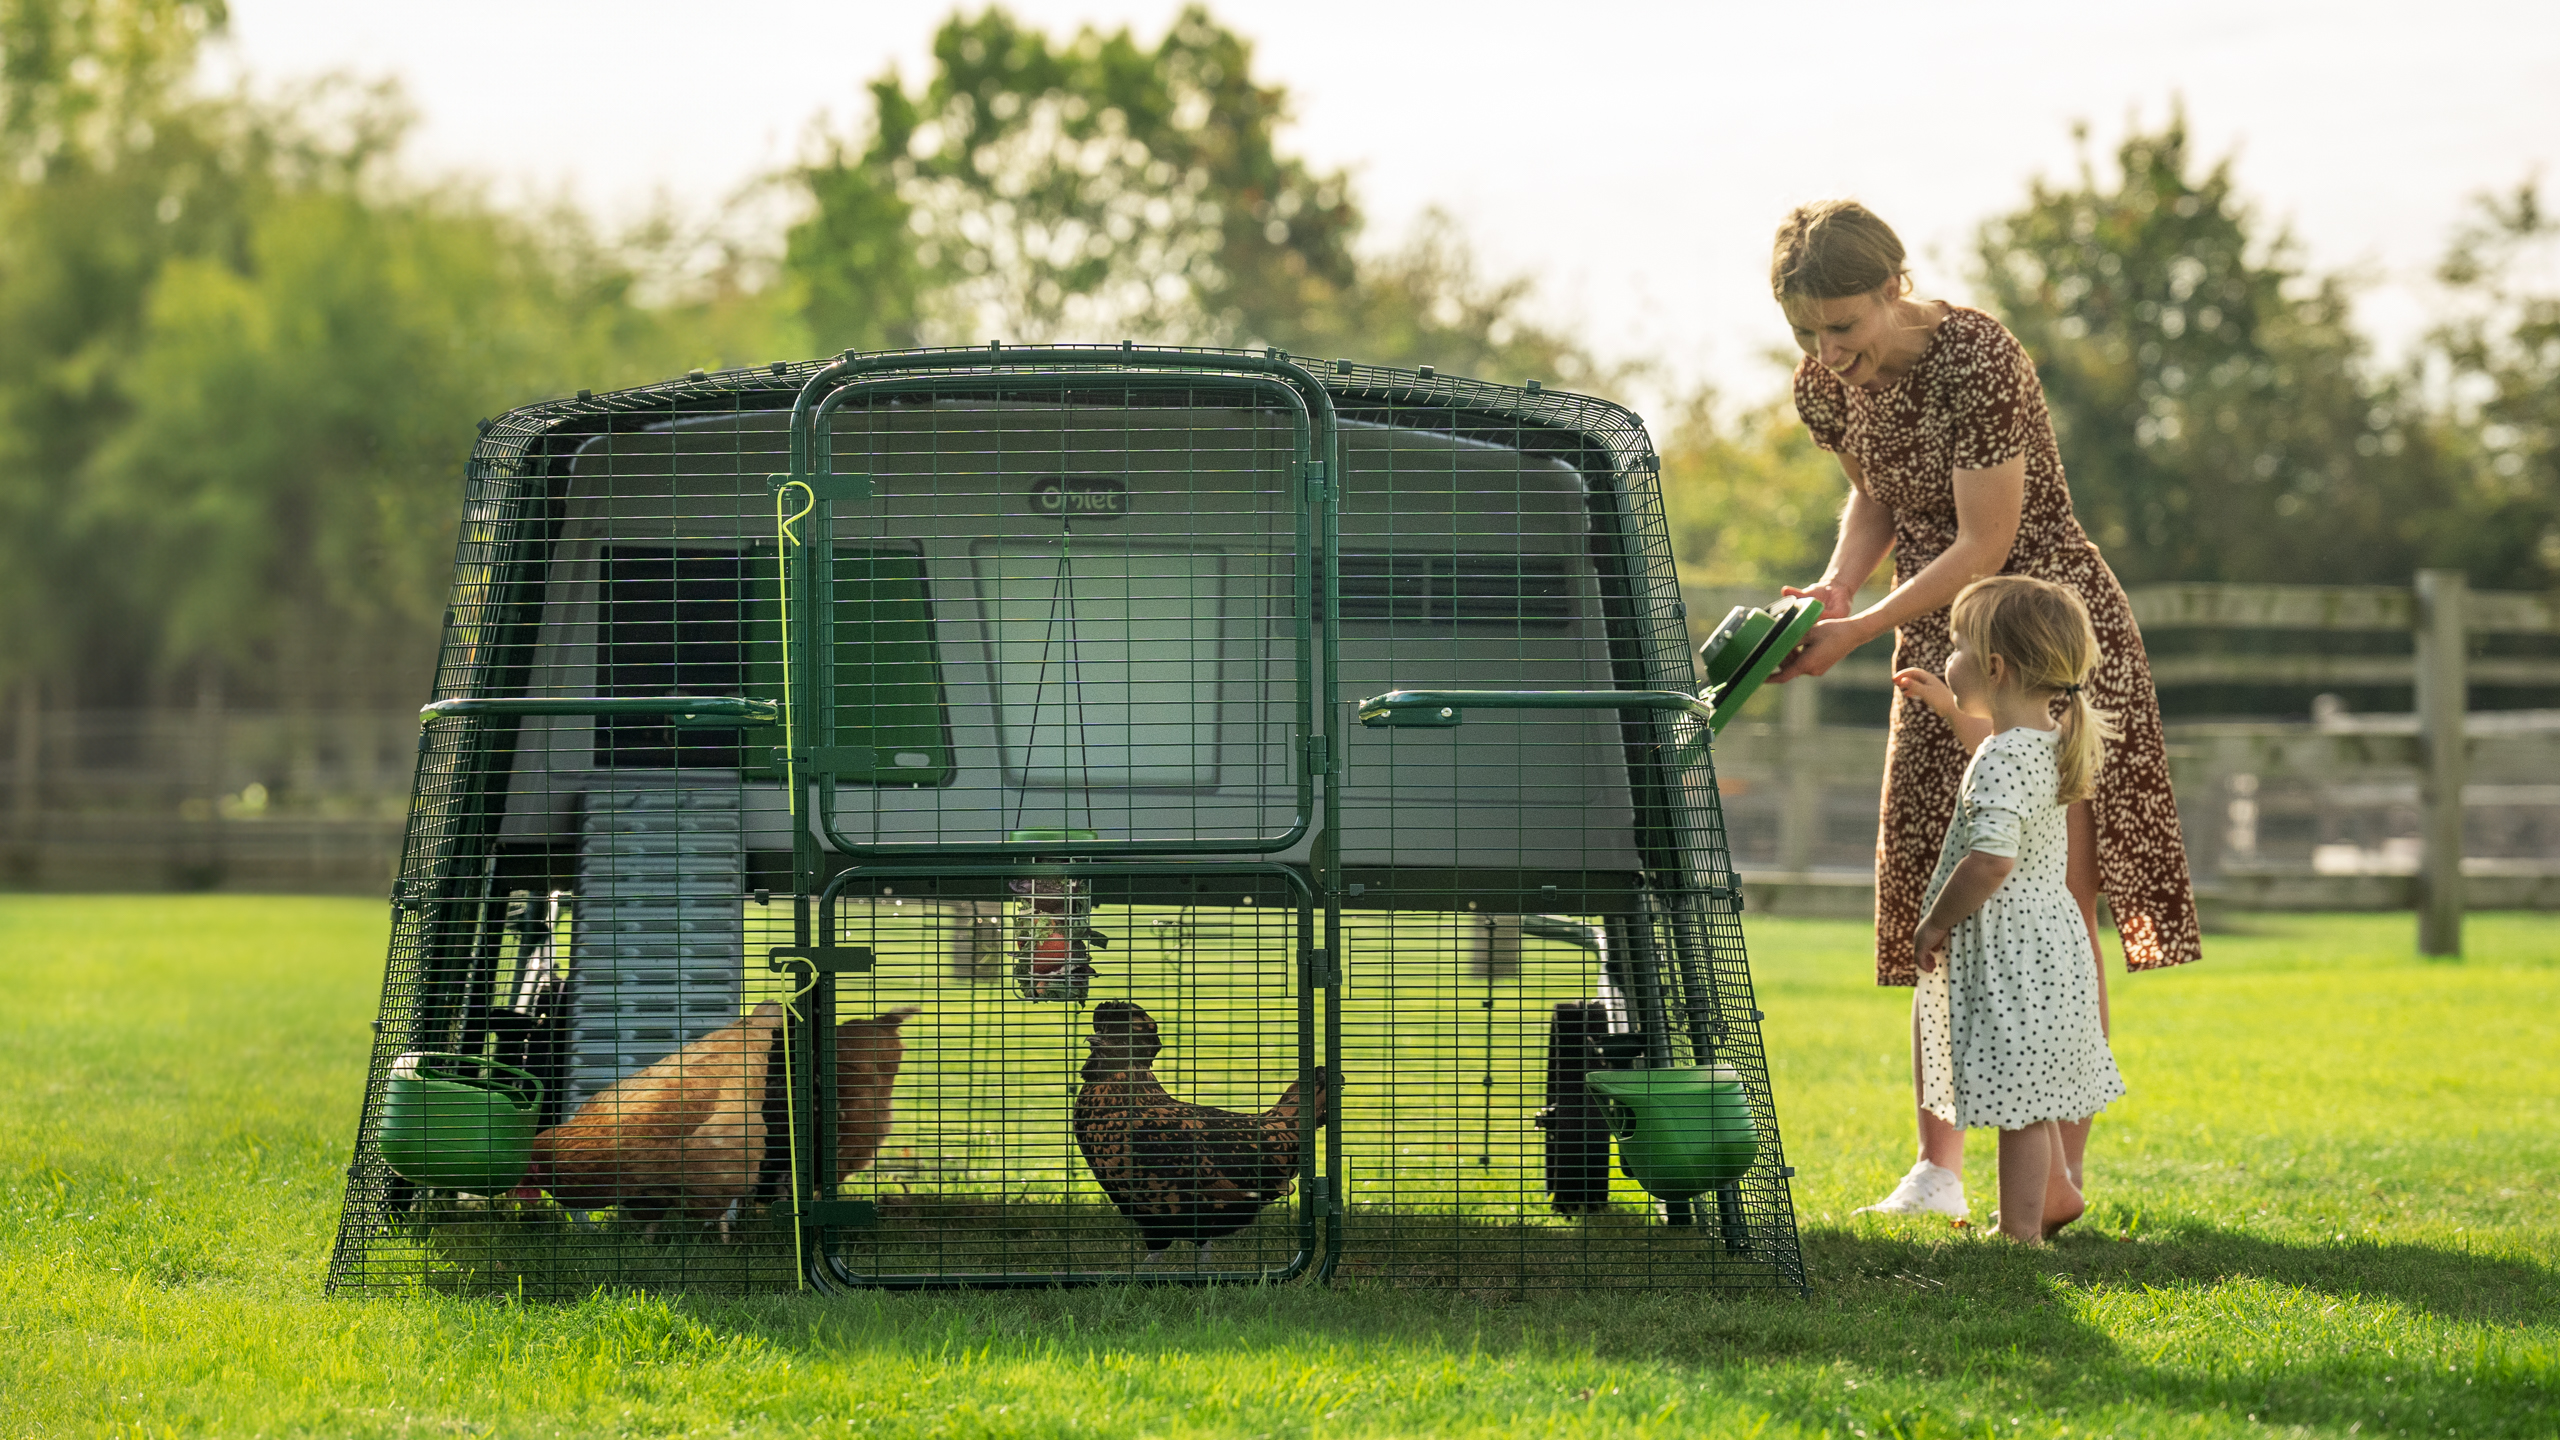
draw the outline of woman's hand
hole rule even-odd
[[[1850,653],[1873,637],[1865,622],[1855,617],[1819,620],[1811,629],[1803,642],[1771,678],[1771,683],[1784,683],[1800,675],[1821,676]]]
[[[1897,672],[1891,677],[1893,685],[1902,696],[1919,700],[1943,718],[1952,721],[1956,712],[1956,701],[1950,686],[1935,673],[1921,668],[1909,668]]]
[[[1836,619],[1848,616],[1854,605],[1854,589],[1846,583],[1835,579],[1827,579],[1805,588],[1781,586],[1782,597],[1795,598],[1812,598],[1821,601],[1825,618]]]
[[[1915,932],[1914,945],[1918,969],[1923,973],[1933,973],[1936,969],[1939,953],[1943,950],[1951,935],[1951,927],[1924,922]]]

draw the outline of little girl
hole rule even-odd
[[[1951,609],[1952,649],[1944,682],[1925,671],[1902,671],[1895,683],[1939,710],[1975,748],[1914,939],[1921,975],[1914,1001],[1923,1106],[1956,1127],[1997,1126],[2001,1232],[2036,1245],[2079,1217],[2084,1202],[2069,1176],[2056,1123],[2089,1117],[2126,1092],[2103,1031],[2088,929],[2064,882],[2068,860],[2067,805],[2090,794],[2110,723],[2081,694],[2098,658],[2097,640],[2080,598],[2064,587],[2022,576],[1997,576],[1970,585]]]

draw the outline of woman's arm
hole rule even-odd
[[[1924,569],[1862,612],[1820,622],[1773,680],[1782,681],[1800,674],[1822,675],[1857,648],[1909,619],[1946,607],[1969,582],[1998,572],[2007,562],[2022,519],[2026,464],[2023,452],[1995,468],[1954,473],[1958,536],[1953,543]],[[1844,511],[1842,537],[1833,563],[1858,558],[1849,548],[1849,514]],[[1883,511],[1889,528],[1891,511]]]
[[[1914,935],[1918,967],[1924,973],[1935,969],[1937,952],[1942,949],[1954,927],[1977,911],[2013,872],[2018,862],[2013,858],[1972,850],[1960,861]]]
[[[1822,601],[1827,618],[1846,617],[1854,607],[1856,591],[1891,550],[1894,538],[1895,513],[1868,493],[1858,461],[1847,453],[1836,456],[1852,488],[1841,514],[1833,553],[1821,578],[1812,587],[1782,587],[1783,596],[1810,596]],[[1788,678],[1783,670],[1777,678]]]

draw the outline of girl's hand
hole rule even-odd
[[[1923,923],[1914,934],[1914,943],[1918,969],[1924,973],[1933,973],[1936,969],[1938,953],[1942,951],[1951,935],[1950,927]]]
[[[1937,674],[1922,668],[1907,668],[1892,675],[1892,683],[1901,695],[1919,700],[1943,718],[1953,720],[1956,704],[1951,687]]]

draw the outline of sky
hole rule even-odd
[[[1290,90],[1297,120],[1283,142],[1321,167],[1351,169],[1376,244],[1392,244],[1428,206],[1452,212],[1493,272],[1536,277],[1540,318],[1572,327],[1606,358],[1657,360],[1668,383],[1711,382],[1746,401],[1776,391],[1769,351],[1788,342],[1765,286],[1770,232],[1793,203],[1853,194],[1895,224],[1913,253],[1920,293],[1965,300],[1970,237],[1983,218],[2018,206],[2032,178],[2076,175],[2075,122],[2101,165],[2130,122],[2156,126],[2180,100],[2202,155],[2234,158],[2238,185],[2270,227],[2290,226],[2312,267],[2360,277],[2359,319],[2387,358],[2403,352],[2429,322],[2431,270],[2473,196],[2551,172],[2560,156],[2560,8],[2542,3],[2164,0],[2143,4],[1893,3],[1770,4],[1393,0],[1220,0],[1212,12],[1256,43],[1256,75]],[[706,213],[802,151],[815,121],[859,125],[864,83],[892,65],[916,82],[950,0],[770,0],[732,5],[592,0],[235,0],[227,66],[272,83],[332,70],[399,79],[421,115],[410,158],[423,171],[487,176],[503,195],[569,195],[607,218],[634,216],[663,199]],[[1152,43],[1180,7],[1172,0],[1012,0],[1016,15],[1054,31],[1130,25]]]

